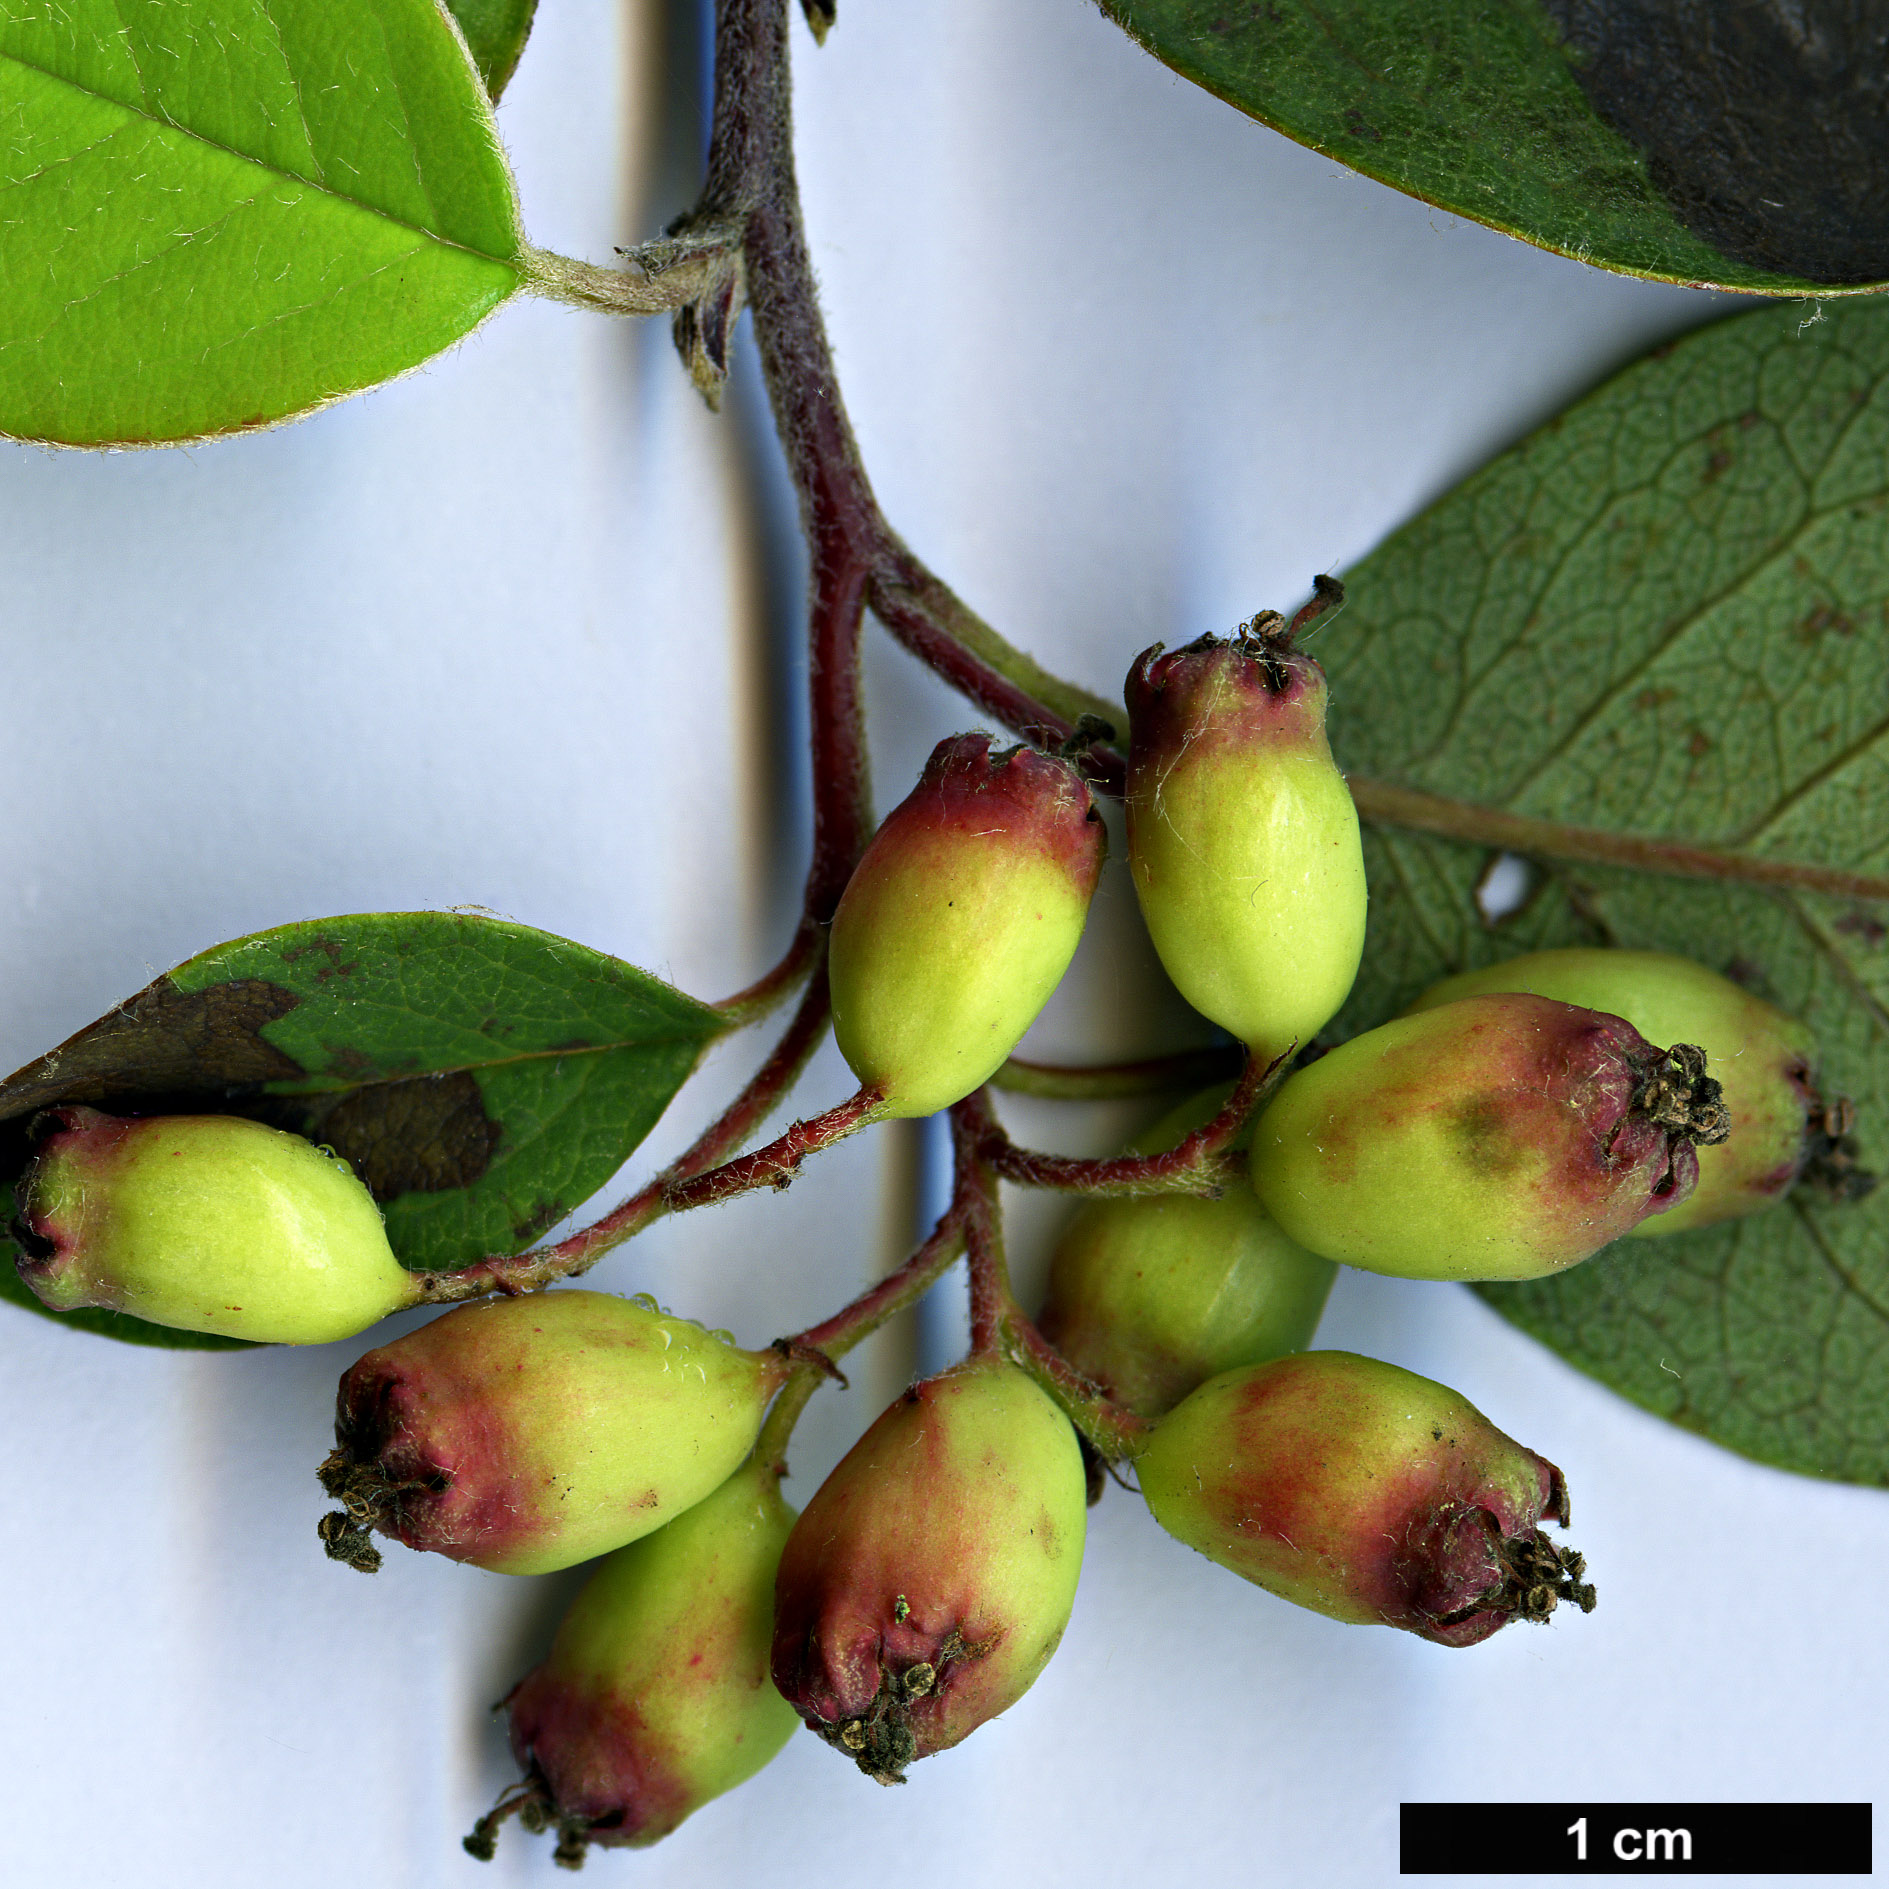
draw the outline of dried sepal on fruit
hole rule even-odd
[[[1721,1090],[1731,1132],[1724,1142],[1698,1148],[1698,1182],[1688,1199],[1630,1229],[1635,1236],[1660,1236],[1756,1212],[1782,1199],[1805,1168],[1826,1113],[1812,1078],[1817,1046],[1809,1027],[1706,966],[1672,954],[1612,948],[1577,947],[1530,953],[1446,980],[1420,997],[1413,1014],[1467,997],[1495,992],[1526,992],[1622,1017],[1651,1042],[1698,1044]]]
[[[1293,646],[1291,629],[1269,612],[1229,642],[1209,635],[1171,653],[1157,644],[1137,658],[1126,681],[1131,733],[1127,797],[1128,851],[1141,910],[1164,968],[1190,1004],[1267,1059],[1307,1043],[1342,1005],[1354,982],[1363,946],[1367,895],[1357,812],[1325,736],[1327,687],[1321,666]]]
[[[783,1553],[777,1586],[774,1681],[808,1726],[880,1783],[900,1783],[908,1763],[950,1747],[1022,1696],[1047,1664],[1067,1624],[1080,1570],[1086,1526],[1086,1476],[1070,1422],[1019,1369],[998,1359],[983,1356],[916,1385],[884,1411],[809,1502]]]
[[[963,1098],[987,1080],[1011,1053],[1060,981],[1079,943],[1106,849],[1106,834],[1090,790],[1073,764],[1023,747],[993,752],[989,735],[967,733],[939,743],[912,794],[887,816],[850,878],[833,920],[828,957],[835,1038],[855,1076],[880,1095],[880,1116],[926,1116]]]
[[[1698,1173],[1695,1146],[1722,1140],[1728,1128],[1717,1084],[1696,1046],[1655,1047],[1621,1018],[1525,994],[1491,994],[1400,1018],[1351,1040],[1289,1077],[1259,1121],[1251,1143],[1252,1182],[1261,1200],[1291,1238],[1341,1263],[1411,1278],[1498,1280],[1534,1277],[1569,1267],[1690,1194]]]
[[[1446,1646],[1474,1645],[1514,1619],[1545,1620],[1564,1599],[1590,1612],[1595,1602],[1582,1557],[1551,1542],[1540,1524],[1568,1525],[1568,1490],[1558,1468],[1502,1433],[1456,1391],[1393,1365],[1343,1352],[1307,1352],[1227,1373],[1197,1390],[1162,1421],[1135,1472],[1160,1525],[1202,1554],[1287,1600],[1345,1622],[1394,1626]]]
[[[715,1491],[652,1534],[607,1556],[571,1605],[548,1655],[506,1698],[512,1750],[525,1775],[465,1841],[469,1852],[489,1861],[498,1825],[514,1814],[531,1830],[556,1830],[558,1862],[575,1868],[589,1845],[641,1848],[659,1841],[705,1803],[752,1777],[778,1754],[800,1722],[769,1679],[775,1576],[795,1513],[781,1498],[777,1471],[749,1460]]]
[[[69,1104],[40,1117],[42,1140],[17,1189],[22,1278],[51,1310],[103,1307],[158,1324],[261,1342],[315,1344],[346,1338],[419,1299],[421,1282],[393,1256],[376,1203],[347,1162],[297,1136],[242,1118],[214,1114],[121,1118]]]
[[[368,1531],[496,1571],[526,1575],[565,1568],[650,1534],[717,1488],[745,1458],[788,1367],[778,1352],[754,1353],[648,1303],[566,1288],[461,1307],[362,1357],[342,1378],[337,1399],[336,1446],[319,1471],[324,1488],[344,1505],[320,1525],[329,1555],[370,1572],[380,1564]]]

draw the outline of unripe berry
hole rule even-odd
[[[394,1258],[375,1201],[348,1165],[299,1137],[243,1119],[213,1115],[120,1119],[81,1106],[64,1106],[41,1118],[60,1126],[43,1140],[17,1191],[24,1247],[20,1276],[55,1311],[94,1307],[128,1313],[156,1324],[262,1342],[313,1344],[348,1337],[419,1298],[420,1281]]]
[[[526,1771],[524,1810],[532,1823],[559,1831],[558,1861],[575,1867],[588,1843],[642,1848],[669,1834],[693,1811],[754,1775],[782,1749],[799,1723],[769,1677],[775,1574],[795,1514],[779,1494],[778,1475],[749,1461],[711,1494],[652,1534],[608,1556],[573,1603],[544,1662],[523,1679],[507,1700],[513,1753]],[[488,1857],[496,1814],[468,1839],[467,1848]]]
[[[833,917],[829,961],[835,1037],[860,1082],[881,1089],[883,1116],[926,1116],[971,1094],[1006,1060],[1058,984],[1078,945],[1106,848],[1105,831],[1089,789],[1071,764],[1021,747],[992,755],[988,735],[966,734],[939,744],[912,794],[888,816],[859,862]]]
[[[1525,994],[1479,996],[1391,1022],[1351,1040],[1289,1078],[1261,1118],[1251,1143],[1252,1180],[1262,1202],[1291,1238],[1342,1263],[1410,1278],[1516,1279],[1546,1274],[1576,1263],[1690,1193],[1698,1172],[1693,1143],[1724,1138],[1724,1110],[1697,1048],[1656,1049],[1621,1018]]]
[[[1085,1537],[1086,1478],[1075,1434],[1063,1414],[1015,1366],[988,1358],[972,1360],[912,1388],[882,1414],[809,1502],[783,1553],[777,1589],[774,1682],[809,1726],[881,1783],[898,1782],[907,1763],[952,1746],[1027,1692],[1059,1643],[1073,1603]]]
[[[1823,1108],[1810,1079],[1815,1043],[1808,1028],[1729,980],[1688,959],[1661,953],[1597,948],[1570,948],[1533,953],[1446,980],[1425,994],[1412,1009],[1422,1012],[1465,997],[1493,992],[1527,992],[1623,1017],[1652,1042],[1699,1044],[1721,1089],[1732,1133],[1724,1143],[1698,1149],[1698,1183],[1690,1197],[1631,1230],[1638,1236],[1671,1233],[1754,1212],[1783,1198],[1805,1163],[1810,1122]]]
[[[1127,804],[1130,864],[1144,917],[1160,959],[1178,989],[1194,1007],[1267,1059],[1311,1039],[1343,1003],[1355,979],[1364,937],[1366,888],[1356,811],[1325,734],[1326,686],[1323,671],[1263,624],[1235,643],[1207,637],[1171,653],[1158,644],[1138,657],[1126,681],[1131,733]]]
[[[1514,1618],[1545,1619],[1560,1598],[1593,1608],[1581,1558],[1552,1546],[1538,1524],[1568,1521],[1567,1492],[1559,1469],[1503,1434],[1455,1391],[1397,1367],[1346,1352],[1310,1352],[1227,1373],[1199,1389],[1163,1420],[1135,1467],[1141,1487],[1159,1523],[1186,1544],[1277,1595],[1341,1621],[1399,1627],[1449,1647],[1475,1644]]]
[[[331,1556],[371,1569],[380,1559],[364,1538],[370,1527],[409,1546],[510,1574],[543,1573],[575,1564],[648,1535],[719,1487],[747,1455],[787,1365],[777,1353],[751,1353],[651,1305],[588,1291],[558,1290],[462,1307],[363,1357],[340,1380],[335,1450],[321,1468],[322,1484],[345,1505],[321,1525]]]
[[[1215,1200],[1176,1194],[1090,1200],[1078,1210],[1055,1249],[1039,1328],[1067,1359],[1117,1401],[1145,1416],[1160,1416],[1200,1384],[1228,1369],[1300,1349],[1311,1341],[1335,1276],[1336,1265],[1294,1243],[1277,1227],[1250,1189],[1235,1185]],[[1139,1140],[1133,1153],[1164,1152],[1213,1117],[1229,1093],[1223,1087],[1186,1103]]]

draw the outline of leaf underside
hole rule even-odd
[[[1333,741],[1342,765],[1412,786],[1557,821],[1878,872],[1889,868],[1889,307],[1855,302],[1808,324],[1796,310],[1764,310],[1711,325],[1634,366],[1470,479],[1349,574],[1350,607],[1313,646],[1331,676]],[[1832,1478],[1889,1486],[1889,1188],[1856,1205],[1832,1207],[1805,1196],[1743,1221],[1654,1241],[1629,1240],[1557,1278],[1485,1288],[1488,1303],[1567,1358],[1647,1408],[1757,1459]],[[1535,896],[1507,922],[1485,924],[1474,899],[1486,852],[1402,831],[1366,833],[1373,906],[1362,975],[1337,1029],[1347,1035],[1393,1016],[1441,976],[1546,946],[1591,942],[1678,952],[1734,974],[1816,1029],[1822,1092],[1858,1102],[1864,1165],[1889,1169],[1889,909],[1812,894],[1587,867],[1540,865]]]
[[[1848,0],[1806,0],[1794,7],[1726,6],[1722,0],[1172,0],[1101,0],[1104,10],[1159,59],[1260,121],[1374,178],[1454,212],[1603,268],[1687,283],[1781,294],[1883,287],[1889,276],[1889,20]]]
[[[470,914],[418,913],[355,916],[288,926],[221,946],[189,961],[0,1086],[0,1185],[11,1186],[29,1156],[26,1128],[42,1108],[76,1101],[114,1113],[240,1113],[307,1136],[349,1159],[382,1206],[395,1255],[413,1269],[452,1269],[491,1254],[520,1251],[600,1188],[639,1144],[724,1024],[718,1014],[630,965],[530,928]],[[140,1329],[147,1342],[196,1346],[197,1335]],[[8,1276],[4,1296],[39,1305]]]
[[[308,411],[415,366],[463,336],[520,285],[522,245],[514,196],[482,86],[450,21],[432,0],[4,0],[0,0],[0,432],[22,439],[82,445],[160,444],[259,427]]]
[[[491,100],[496,104],[514,72],[533,22],[539,0],[447,0],[448,8],[460,28]]]

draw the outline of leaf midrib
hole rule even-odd
[[[103,103],[168,133],[188,139],[272,177],[322,195],[445,248],[511,269],[522,280],[525,274],[521,254],[498,255],[419,224],[322,182],[287,171],[168,117],[87,88],[16,53],[6,51],[0,58],[89,100]],[[514,227],[514,235],[522,252],[523,234]]]
[[[532,1062],[604,1055],[675,1045],[705,1049],[721,1032],[711,1031],[699,1036],[682,1034],[642,1037],[557,1049],[521,1051],[476,1061],[451,1062],[438,1068],[351,1078],[310,1077],[306,1082],[292,1079],[266,1084],[266,1092],[278,1095],[305,1095],[335,1092],[401,1082],[428,1080],[440,1076],[520,1065]]]

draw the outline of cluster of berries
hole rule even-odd
[[[1390,1624],[1455,1647],[1593,1595],[1580,1560],[1542,1532],[1569,1515],[1562,1474],[1442,1385],[1350,1353],[1306,1351],[1339,1263],[1421,1279],[1520,1279],[1571,1266],[1624,1233],[1658,1234],[1756,1211],[1782,1197],[1830,1121],[1811,1085],[1807,1032],[1741,987],[1685,960],[1618,950],[1546,951],[1443,983],[1403,1016],[1318,1056],[1311,1046],[1350,993],[1365,939],[1365,876],[1356,811],[1326,743],[1324,675],[1271,615],[1228,639],[1145,653],[1130,672],[1129,863],[1154,944],[1182,995],[1244,1045],[1271,1085],[1239,1136],[1246,1186],[1089,1201],[1056,1251],[1040,1331],[1095,1390],[1141,1423],[1136,1473],[1154,1517],[1179,1539],[1277,1594],[1341,1620]],[[375,1534],[505,1573],[534,1574],[606,1557],[508,1710],[524,1780],[467,1839],[484,1856],[504,1816],[557,1832],[559,1861],[579,1863],[588,1843],[647,1844],[765,1764],[803,1722],[885,1783],[1020,1698],[1055,1650],[1074,1601],[1091,1487],[1084,1447],[1064,1410],[998,1345],[909,1390],[883,1413],[796,1518],[756,1438],[797,1363],[791,1349],[751,1351],[643,1300],[565,1289],[462,1307],[363,1357],[342,1378],[323,1538],[333,1556],[371,1571]],[[1075,760],[961,736],[945,742],[867,850],[835,914],[828,954],[835,1030],[873,1120],[964,1104],[1007,1060],[1074,955],[1106,846],[1092,792]],[[337,1339],[421,1298],[354,1174],[306,1142],[233,1117],[119,1120],[73,1105],[55,1110],[22,1189],[23,1274],[50,1306],[103,1305],[161,1322],[286,1343]],[[1152,1131],[1138,1152],[1172,1150],[1223,1110],[1225,1091],[1195,1098]]]

